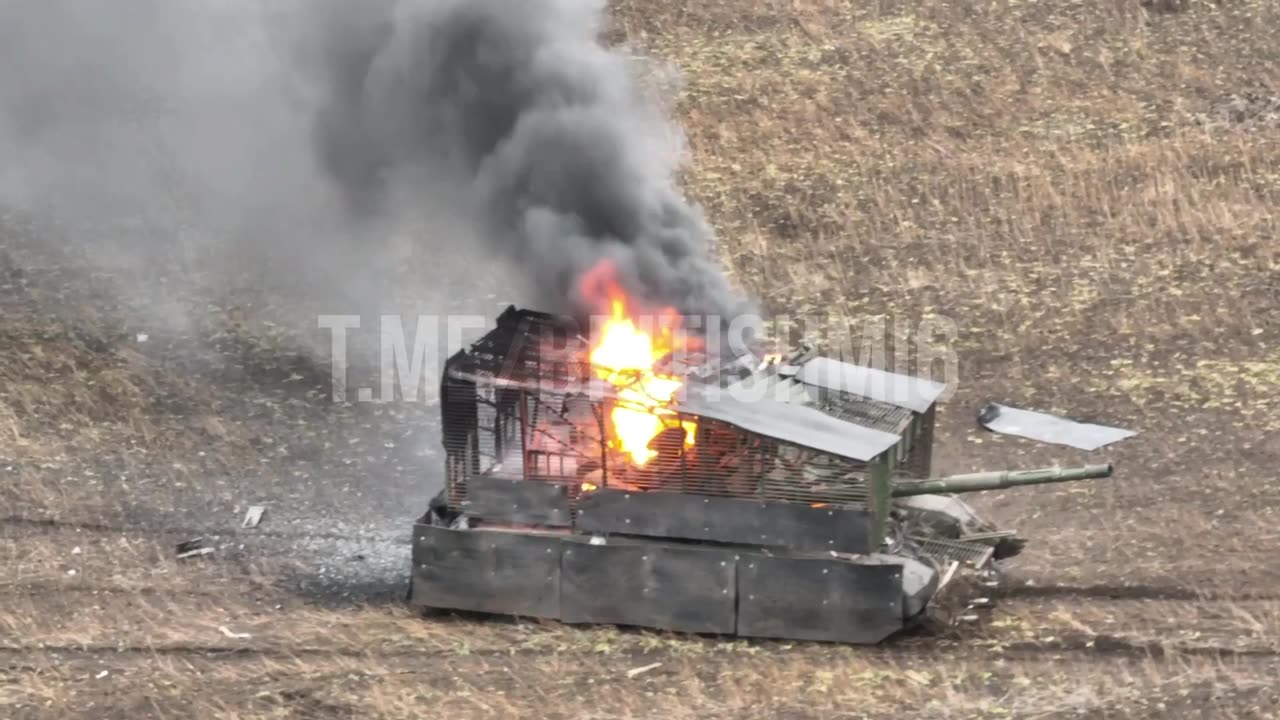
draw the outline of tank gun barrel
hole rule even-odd
[[[1109,463],[1071,468],[1045,468],[1032,470],[983,472],[955,475],[936,479],[901,481],[893,484],[892,497],[905,497],[929,494],[974,492],[1028,485],[1068,482],[1108,477],[1112,475],[1113,466]]]

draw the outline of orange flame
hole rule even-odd
[[[656,372],[655,365],[674,350],[677,317],[674,310],[667,308],[658,315],[658,328],[653,333],[641,328],[629,312],[625,295],[612,279],[612,266],[600,265],[583,279],[586,292],[603,291],[607,296],[610,312],[590,353],[589,360],[597,375],[617,388],[617,398],[610,414],[610,445],[628,455],[634,464],[642,466],[658,454],[648,446],[658,434],[668,427],[683,426],[685,433],[685,446],[693,446],[696,428],[695,422],[677,420],[674,412],[668,408],[683,383],[680,379]]]

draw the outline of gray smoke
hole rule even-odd
[[[295,39],[311,35],[315,24],[291,0],[207,2],[180,0],[0,0],[0,213],[18,211],[40,224],[37,241],[46,247],[83,251],[96,269],[106,271],[142,308],[138,323],[170,319],[181,326],[205,306],[200,298],[176,298],[194,292],[197,280],[210,296],[243,288],[298,290],[326,303],[324,312],[362,313],[371,307],[380,288],[378,267],[386,267],[385,227],[353,228],[315,158],[310,136],[321,93],[309,86],[289,50]],[[0,226],[0,242],[12,242]]]
[[[483,298],[488,289],[469,288],[458,270],[478,266],[468,247],[443,247],[442,242],[474,235],[474,224],[455,210],[449,187],[416,196],[411,204],[387,199],[376,215],[364,213],[356,223],[315,150],[316,123],[330,86],[317,80],[320,69],[343,65],[342,42],[358,46],[364,19],[378,16],[376,2],[343,2],[342,8],[369,7],[370,13],[351,12],[341,24],[320,0],[226,0],[0,0],[0,251],[13,250],[12,216],[35,220],[40,227],[35,240],[45,250],[72,249],[137,300],[139,324],[165,320],[184,325],[226,293],[249,296],[271,290],[285,307],[296,308],[297,326],[312,329],[327,351],[327,334],[315,331],[315,313],[346,314],[478,312],[481,301],[460,309],[454,297]],[[456,259],[446,267],[434,258],[446,254]]]
[[[16,209],[47,224],[37,237],[46,247],[74,247],[137,301],[139,325],[162,319],[184,325],[231,293],[267,291],[314,329],[314,313],[335,314],[476,312],[503,299],[559,310],[596,310],[576,294],[579,276],[602,259],[612,260],[626,289],[639,298],[694,314],[730,315],[745,307],[709,254],[711,234],[699,213],[681,198],[675,178],[681,159],[680,136],[637,79],[638,62],[601,46],[602,2],[566,0],[225,0],[0,0],[0,252],[13,248],[5,214]],[[523,281],[520,286],[478,280],[496,275]]]
[[[551,310],[595,311],[594,300],[579,296],[579,278],[602,261],[611,261],[627,293],[652,306],[672,306],[689,315],[716,314],[726,319],[750,309],[709,254],[712,234],[700,213],[681,196],[676,177],[681,159],[680,135],[637,82],[634,60],[601,44],[604,0],[386,0],[378,3],[339,3],[327,13],[329,24],[318,50],[331,85],[328,100],[318,118],[316,144],[324,165],[341,186],[348,206],[355,214],[374,218],[405,195],[448,196],[482,229],[478,235],[529,274]]]

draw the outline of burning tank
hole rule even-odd
[[[568,623],[631,625],[684,632],[874,644],[921,620],[940,591],[961,574],[990,576],[999,560],[1020,553],[1025,541],[984,521],[957,494],[1111,476],[1111,466],[980,473],[931,479],[931,449],[940,384],[821,357],[807,348],[780,355],[748,353],[728,361],[693,352],[671,353],[669,325],[641,331],[616,301],[609,321],[593,341],[583,337],[569,319],[510,307],[487,335],[447,360],[441,388],[447,486],[415,526],[410,602],[418,606],[555,619]]]

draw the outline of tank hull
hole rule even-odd
[[[635,537],[592,536],[563,531],[498,528],[447,528],[425,519],[414,527],[413,568],[410,603],[419,607],[542,618],[573,624],[610,624],[691,633],[863,644],[876,644],[918,621],[937,585],[936,572],[919,562],[890,555],[846,556]]]

